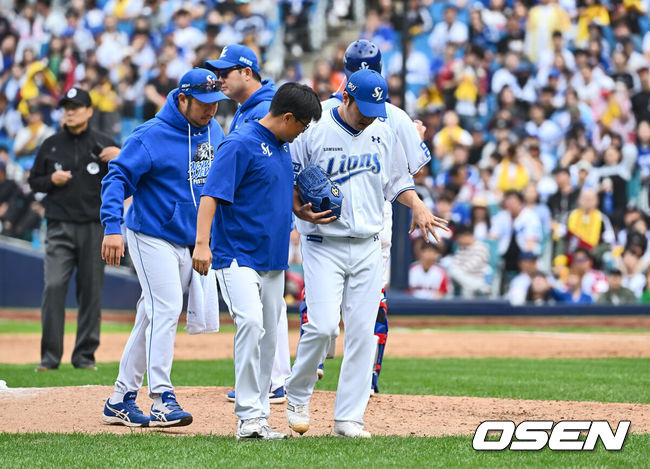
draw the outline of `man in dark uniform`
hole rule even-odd
[[[108,171],[108,162],[119,154],[119,149],[110,138],[90,128],[89,121],[93,113],[90,96],[87,91],[74,87],[64,95],[59,104],[63,109],[60,131],[44,141],[37,154],[29,179],[29,183],[33,191],[47,193],[43,201],[47,223],[46,248],[44,274],[45,286],[42,298],[42,323],[41,362],[35,371],[45,371],[58,368],[63,350],[65,303],[69,280],[76,266],[77,272],[76,278],[78,311],[77,334],[71,361],[76,368],[95,369],[95,351],[99,344],[101,303],[104,269],[104,263],[101,258],[101,246],[103,238],[103,229],[99,218],[101,181]]]

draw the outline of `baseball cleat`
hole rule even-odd
[[[284,387],[279,387],[274,391],[269,393],[269,400],[270,404],[281,404],[286,402],[286,396]],[[235,390],[229,391],[226,396],[226,399],[231,402],[235,402]]]
[[[284,386],[282,386],[269,393],[269,400],[271,404],[281,404],[287,401],[287,399]]]
[[[289,426],[292,430],[302,435],[303,434],[308,431],[310,421],[308,405],[300,405],[289,402],[287,404],[286,416]]]
[[[363,429],[363,427],[357,423],[352,421],[335,421],[334,428],[333,432],[334,436],[340,437],[351,438],[371,438],[371,433]]]
[[[172,391],[162,392],[161,398],[163,403],[159,404],[154,403],[151,408],[150,417],[150,426],[170,427],[173,426],[185,426],[191,424],[193,420],[192,415],[182,410],[181,406],[177,402],[175,394]]]
[[[286,439],[287,435],[283,433],[273,430],[268,423],[266,419],[262,418],[260,422],[262,429],[262,435],[261,439],[266,440],[273,440]]]
[[[320,380],[323,378],[324,374],[324,367],[322,363],[318,365],[317,372],[318,380]]]
[[[248,419],[239,420],[237,433],[236,438],[237,440],[248,439],[260,439],[263,432],[262,426],[260,422],[261,418],[252,418]]]
[[[115,404],[111,404],[109,398],[106,402],[101,420],[106,424],[119,424],[131,427],[145,427],[149,426],[150,418],[142,412],[135,401],[138,392],[127,392],[124,397],[122,402]]]
[[[265,418],[257,418],[239,420],[238,429],[236,437],[237,440],[257,439],[266,440],[275,440],[286,439],[287,435],[276,431],[272,429]]]

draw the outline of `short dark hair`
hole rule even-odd
[[[252,75],[254,80],[261,83],[262,81],[261,75],[253,70],[252,71],[252,67],[251,69]]]
[[[517,198],[520,202],[524,202],[524,198],[522,192],[515,190],[507,190],[504,195],[504,199],[508,198],[512,196]]]
[[[293,82],[289,82],[281,86],[277,91],[271,102],[270,108],[270,112],[272,116],[276,117],[286,113],[291,113],[299,120],[305,122],[309,122],[313,120],[319,120],[322,114],[322,108],[317,95],[311,87],[305,85]]]
[[[454,228],[454,235],[456,238],[460,236],[467,235],[472,235],[473,237],[474,232],[472,228],[470,226],[464,225],[460,225]]]

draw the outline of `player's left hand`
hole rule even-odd
[[[448,221],[444,219],[435,216],[428,210],[424,204],[414,206],[411,226],[409,234],[413,232],[417,228],[419,228],[426,242],[429,242],[429,233],[433,236],[436,242],[440,243],[440,239],[436,233],[436,227],[445,231],[450,231],[448,227]]]
[[[101,161],[106,163],[117,157],[120,151],[120,148],[115,146],[108,146],[103,149],[99,155],[99,157]]]

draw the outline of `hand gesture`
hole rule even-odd
[[[294,210],[295,215],[299,218],[306,221],[316,224],[328,224],[333,222],[337,220],[337,216],[330,216],[333,210],[329,210],[321,212],[313,212],[311,203],[307,203]]]
[[[120,265],[120,261],[121,257],[124,257],[124,241],[121,234],[112,234],[108,235],[105,235],[102,244],[102,259],[105,260],[108,265]]]
[[[58,170],[53,172],[51,176],[51,180],[54,185],[58,187],[64,186],[72,177],[71,171]]]
[[[445,231],[450,231],[448,227],[448,221],[444,219],[435,216],[428,210],[424,204],[420,204],[413,207],[413,214],[411,226],[409,234],[413,232],[416,227],[419,228],[426,242],[430,242],[428,236],[429,232],[439,244],[440,240],[435,230],[437,227]]]
[[[209,270],[211,266],[212,259],[212,255],[210,247],[208,244],[197,244],[194,249],[192,257],[192,263],[193,269],[197,271],[201,275],[207,275]]]

